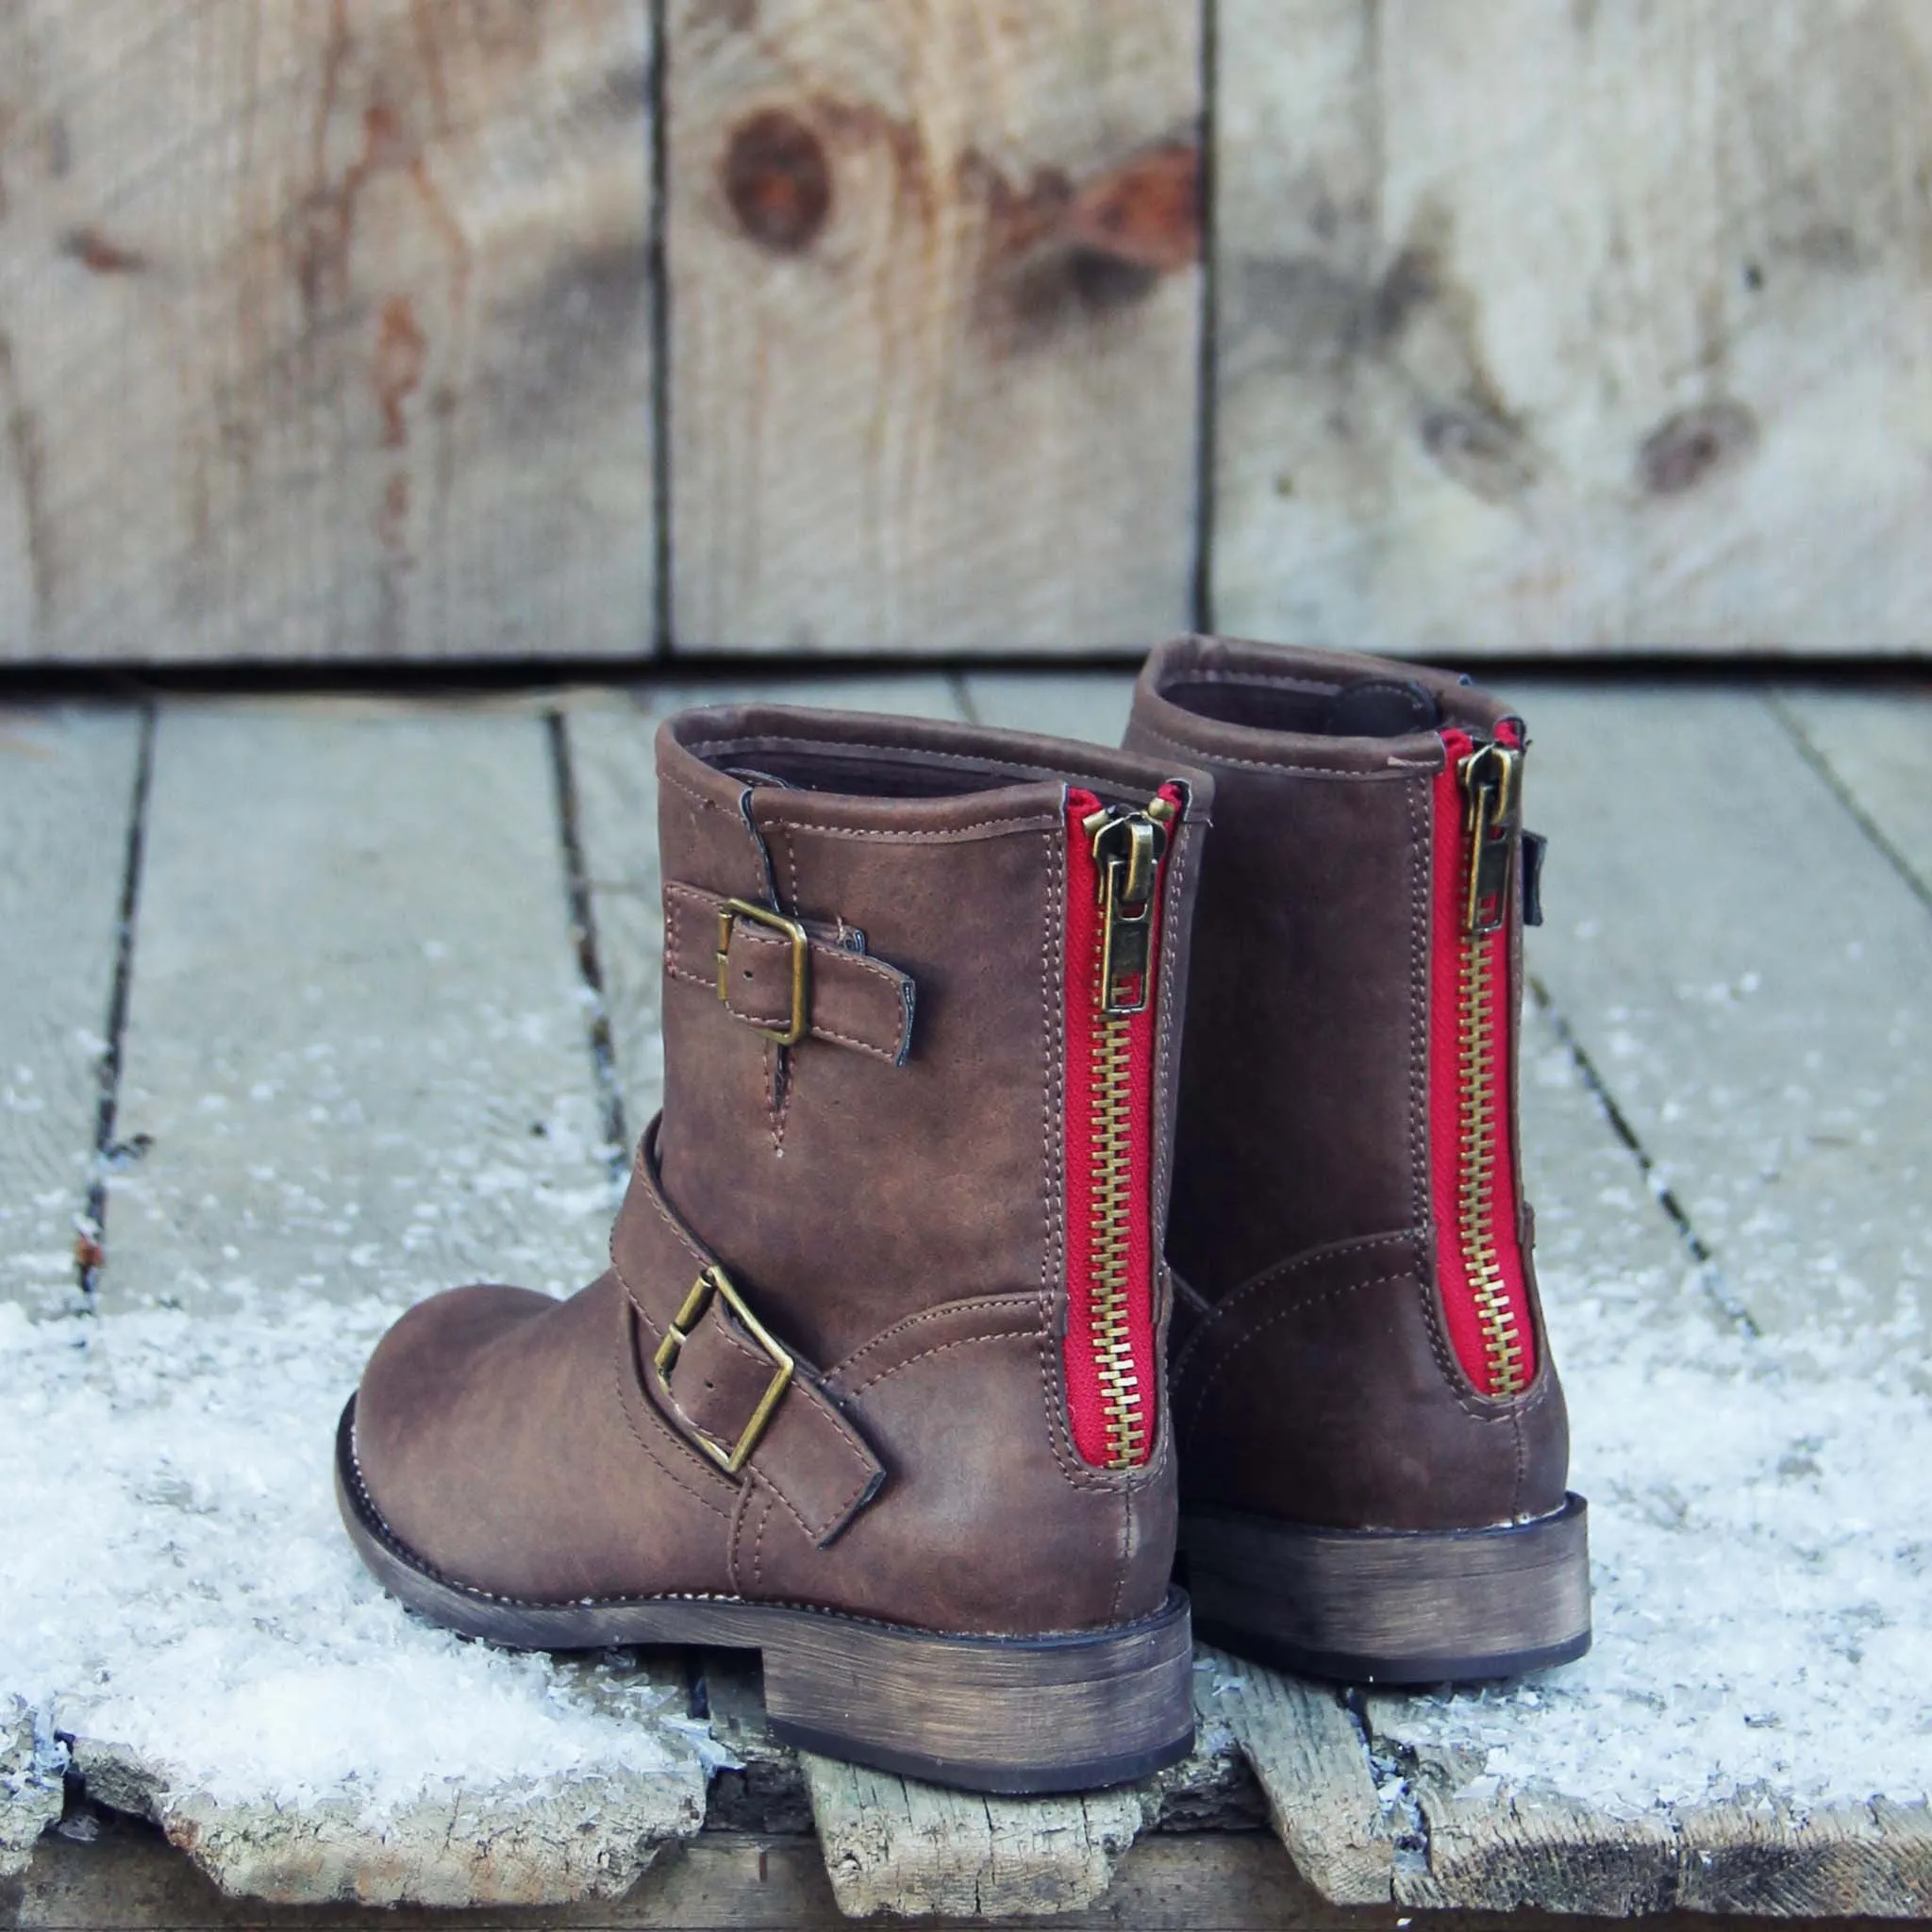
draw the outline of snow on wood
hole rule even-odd
[[[1926,901],[1932,901],[1932,689],[1923,680],[1877,688],[1792,687],[1777,692],[1774,705],[1781,722],[1824,767],[1830,778]]]
[[[622,1661],[581,1667],[466,1644],[406,1615],[361,1570],[340,1529],[330,1488],[334,1419],[380,1330],[410,1301],[458,1280],[508,1273],[562,1291],[596,1273],[612,1205],[608,1150],[599,1141],[583,1000],[572,949],[546,733],[534,716],[312,704],[173,709],[158,733],[121,1108],[143,1158],[112,1179],[101,1315],[35,1325],[0,1301],[1,1370],[18,1420],[0,1511],[14,1582],[0,1644],[0,1683],[78,1740],[78,1762],[103,1790],[153,1814],[227,1888],[289,1900],[545,1901],[624,1890],[660,1844],[701,1823],[709,1742],[687,1716],[682,1675]]]
[[[17,1694],[0,1693],[0,1879],[14,1877],[25,1870],[42,1830],[60,1817],[63,1807],[63,1778],[70,1758],[66,1747],[56,1738],[48,1712],[34,1707]]]
[[[342,1534],[333,1503],[329,1446],[339,1405],[395,1305],[372,1299],[344,1303],[293,1291],[235,1299],[220,1321],[158,1307],[34,1324],[0,1301],[0,1370],[13,1420],[0,1506],[0,1545],[8,1552],[8,1615],[0,1627],[0,1687],[26,1698],[43,1729],[75,1735],[76,1762],[102,1801],[152,1815],[226,1889],[288,1902],[413,1900],[447,1904],[537,1902],[623,1890],[660,1844],[701,1824],[708,1743],[687,1715],[681,1675],[625,1658],[575,1664],[465,1642],[408,1615],[364,1573]]]
[[[743,1753],[745,1801],[799,1804],[796,1774],[758,1732],[749,1675],[718,1670],[710,1726],[688,1717],[681,1672],[647,1658],[560,1663],[459,1642],[398,1611],[355,1564],[328,1496],[328,1433],[371,1343],[401,1306],[458,1274],[539,1265],[572,1288],[601,1241],[609,1207],[543,727],[530,716],[310,706],[182,709],[160,733],[124,1101],[156,1137],[142,1164],[113,1175],[103,1314],[46,1320],[19,1270],[0,1280],[0,1374],[11,1406],[0,1531],[10,1563],[0,1692],[24,1698],[0,1761],[0,1842],[20,1851],[58,1800],[59,1729],[96,1795],[155,1814],[226,1886],[283,1898],[553,1899],[620,1890],[659,1843],[696,1829],[721,1748]],[[1932,1908],[1932,1647],[1921,1474],[1932,1461],[1920,1301],[1902,1288],[1912,1238],[1911,1127],[1886,1085],[1864,1157],[1891,1191],[1824,1196],[1816,1171],[1793,1170],[1789,1225],[1699,1211],[1745,1177],[1707,1088],[1777,1062],[1784,1083],[1751,1091],[1819,1124],[1786,1060],[1816,1047],[1874,1082],[1886,1032],[1924,991],[1921,903],[1777,722],[1752,702],[1533,697],[1532,822],[1557,835],[1531,967],[1548,988],[1524,1036],[1525,1150],[1556,1348],[1571,1389],[1577,1487],[1591,1498],[1597,1646],[1582,1663],[1508,1687],[1342,1699],[1214,1656],[1195,1676],[1207,1725],[1196,1761],[1137,1792],[1000,1810],[826,1764],[804,1770],[841,1901],[939,1911],[1096,1896],[1134,1831],[1224,1784],[1231,1746],[1248,1755],[1304,1873],[1333,1897],[1421,1906],[1924,1914]],[[573,712],[585,867],[607,953],[642,989],[653,961],[649,717],[625,705]],[[1792,1225],[1829,1253],[1817,1200],[1864,1201],[1844,1237],[1894,1260],[1854,1328],[1829,1269],[1815,1274],[1808,1309],[1759,1292]],[[1630,833],[1622,743],[1642,747],[1674,775],[1671,827]],[[650,1096],[641,996],[616,1027],[633,1108]],[[1795,916],[1790,878],[1832,886],[1838,928]],[[1649,1171],[1606,1116],[1592,1072],[1644,1143]],[[1614,924],[1632,994],[1592,959]],[[0,1200],[18,1198],[8,1143],[0,1143]],[[1650,1041],[1677,1053],[1666,1086]]]

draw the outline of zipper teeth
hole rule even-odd
[[[1495,1074],[1494,973],[1491,966],[1492,936],[1465,935],[1462,940],[1459,1014],[1459,1121],[1458,1233],[1464,1272],[1479,1319],[1493,1395],[1507,1397],[1520,1393],[1526,1385],[1523,1342],[1503,1270],[1496,1234],[1494,1191],[1499,1124]]]
[[[1094,1167],[1091,1186],[1091,1345],[1105,1412],[1108,1468],[1129,1469],[1141,1460],[1147,1441],[1144,1403],[1132,1350],[1129,1225],[1132,1211],[1132,1044],[1126,1018],[1102,1015],[1097,1021],[1091,1052],[1092,1104],[1090,1144]]]

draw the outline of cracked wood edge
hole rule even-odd
[[[1254,1769],[1267,1800],[1272,1824],[1300,1872],[1325,1898],[1338,1905],[1387,1904],[1395,1894],[1396,1831],[1380,1800],[1363,1732],[1337,1691],[1206,1652],[1216,1667],[1216,1684],[1207,1693]]]
[[[841,1910],[860,1917],[887,1911],[908,1917],[949,1915],[998,1918],[1065,1913],[1090,1906],[1103,1895],[1143,1824],[1143,1805],[1137,1790],[1024,1799],[953,1791],[850,1764],[800,1754],[825,1864]]]

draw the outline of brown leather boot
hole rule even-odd
[[[521,1647],[686,1643],[760,1648],[773,1729],[799,1746],[988,1791],[1073,1789],[1137,1778],[1186,1754],[1191,1736],[1189,1612],[1171,1582],[1176,1482],[1162,1382],[1168,1294],[1156,1230],[1167,1197],[1176,1044],[1196,859],[1210,788],[1132,755],[963,726],[755,707],[686,713],[658,735],[664,915],[664,1111],[643,1137],[604,1277],[566,1303],[509,1287],[466,1287],[413,1308],[379,1344],[339,1435],[338,1485],[346,1526],[369,1567],[404,1601],[455,1629]]]
[[[1169,1242],[1177,1295],[1171,1391],[1181,1457],[1183,1568],[1203,1636],[1298,1671],[1357,1681],[1424,1682],[1511,1674],[1581,1656],[1590,1639],[1585,1503],[1568,1493],[1565,1404],[1542,1328],[1519,1174],[1516,1062],[1524,901],[1534,909],[1541,845],[1520,829],[1524,729],[1501,703],[1451,676],[1374,659],[1192,637],[1158,648],[1137,686],[1128,745],[1211,771],[1219,801],[1198,909]]]

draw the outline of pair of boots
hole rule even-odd
[[[773,1730],[802,1747],[977,1790],[1042,1792],[1136,1779],[1181,1757],[1191,1741],[1190,1624],[1227,1648],[1302,1672],[1378,1684],[1498,1676],[1577,1657],[1590,1641],[1584,1504],[1567,1493],[1565,1407],[1541,1325],[1516,1146],[1516,1023],[1541,846],[1520,828],[1523,723],[1458,679],[1375,660],[1195,638],[1158,649],[1139,682],[1124,751],[966,726],[755,706],[682,713],[658,734],[665,940],[663,1114],[644,1132],[603,1278],[566,1303],[506,1287],[466,1287],[416,1307],[380,1342],[339,1432],[338,1486],[350,1537],[390,1591],[442,1624],[514,1646],[698,1644],[759,1648]]]

